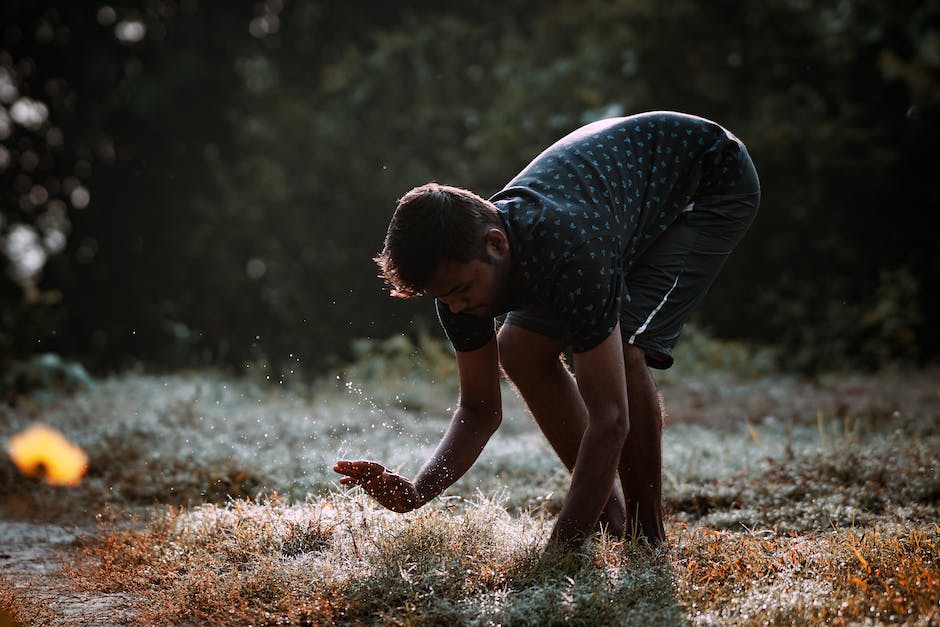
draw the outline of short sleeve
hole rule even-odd
[[[483,317],[466,314],[455,314],[451,312],[448,306],[439,300],[435,299],[437,315],[445,334],[456,351],[467,352],[481,348],[489,342],[495,335],[495,328],[494,319],[490,317]]]

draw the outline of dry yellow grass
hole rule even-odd
[[[931,624],[940,619],[940,526],[880,525],[863,531],[849,528],[783,536],[769,531],[726,531],[675,524],[668,548],[655,550],[598,536],[578,556],[546,555],[541,549],[549,522],[526,515],[510,516],[500,503],[481,499],[445,509],[431,508],[405,516],[389,515],[360,496],[290,505],[276,500],[204,506],[191,511],[169,510],[142,530],[108,531],[83,545],[68,572],[77,586],[104,592],[131,591],[141,596],[140,617],[147,624],[180,624],[192,620],[199,624],[532,624],[541,622],[577,624],[835,624],[884,623]]]
[[[718,622],[786,624],[808,624],[910,623],[931,624],[940,618],[940,555],[937,550],[940,531],[936,526],[888,526],[864,531],[845,529],[816,534],[777,536],[767,533],[740,534],[701,529],[679,533],[677,538],[683,597],[696,614]]]
[[[676,406],[664,437],[669,545],[657,550],[596,536],[575,556],[546,554],[543,547],[569,480],[528,418],[507,390],[506,420],[474,469],[443,497],[416,512],[400,516],[380,509],[358,491],[340,491],[328,467],[346,453],[377,457],[412,473],[445,426],[454,381],[384,376],[382,364],[372,380],[349,386],[342,380],[304,390],[274,390],[212,377],[128,377],[101,382],[94,392],[15,410],[0,408],[0,419],[16,433],[41,417],[89,452],[89,472],[80,487],[64,489],[24,480],[9,461],[0,459],[0,504],[9,515],[80,523],[97,512],[100,521],[68,555],[60,590],[135,603],[130,614],[139,624],[260,625],[391,624],[396,625],[663,624],[940,624],[940,393],[935,372],[843,376],[808,382],[782,377],[686,376],[662,381],[668,406]],[[28,582],[5,581],[0,562],[0,610],[28,625],[66,624],[61,614],[42,610],[42,599],[30,597]]]
[[[20,627],[24,625],[49,625],[55,620],[54,615],[45,608],[42,603],[27,598],[23,591],[4,581],[0,580],[0,627]]]

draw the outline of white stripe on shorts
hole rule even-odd
[[[629,344],[634,344],[637,336],[641,334],[646,330],[656,314],[657,314],[666,303],[669,296],[676,287],[678,283],[679,277],[677,276],[672,287],[667,292],[661,301],[644,322],[635,332],[628,341]]]

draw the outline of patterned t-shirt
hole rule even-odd
[[[545,150],[491,199],[499,211],[510,243],[516,289],[511,296],[512,309],[540,308],[554,312],[566,325],[566,342],[576,354],[592,349],[614,332],[624,299],[624,277],[641,254],[697,197],[708,194],[710,189],[731,187],[741,175],[741,143],[720,125],[700,117],[663,111],[598,121],[574,131]],[[437,302],[438,315],[447,336],[458,351],[469,351],[483,346],[494,334],[493,319],[451,312],[445,304]]]

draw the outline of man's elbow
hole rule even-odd
[[[502,413],[500,408],[491,409],[486,407],[470,407],[465,405],[460,405],[460,411],[467,415],[462,420],[469,420],[488,436],[492,436],[502,423]]]
[[[488,431],[489,435],[493,435],[497,430],[501,424],[502,420],[502,412],[497,410],[488,412],[485,414],[483,424]]]

